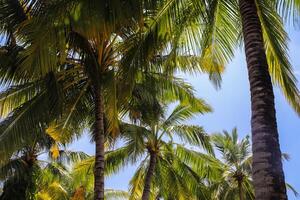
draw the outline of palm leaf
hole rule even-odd
[[[106,189],[105,192],[105,199],[108,200],[127,200],[129,197],[128,193],[124,191],[111,189]]]
[[[208,134],[205,132],[203,128],[198,126],[184,125],[176,125],[171,127],[170,127],[169,131],[174,134],[178,136],[183,142],[187,142],[189,144],[201,147],[206,151],[214,155],[212,146],[210,142],[210,138]]]
[[[294,74],[293,75],[293,70],[288,58],[287,52],[288,50],[287,42],[288,38],[287,34],[284,29],[284,26],[280,17],[276,12],[275,8],[270,6],[269,4],[264,1],[256,1],[259,16],[262,26],[267,58],[269,66],[269,70],[273,81],[275,84],[279,85],[283,93],[288,101],[298,114],[300,111],[300,106],[299,102],[300,100],[299,91],[297,87],[297,80]]]
[[[173,125],[177,125],[187,120],[192,118],[195,115],[199,113],[203,113],[210,112],[211,110],[209,106],[203,101],[200,100],[198,105],[199,106],[195,107],[188,105],[182,104],[177,106],[173,111],[167,118],[164,122],[163,125],[166,129],[171,126]]]

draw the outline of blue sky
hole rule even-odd
[[[190,82],[195,88],[198,96],[205,99],[214,109],[213,113],[200,116],[192,120],[190,123],[197,124],[203,126],[208,133],[219,132],[223,130],[230,130],[236,126],[241,137],[250,134],[250,95],[246,67],[244,51],[240,49],[236,51],[236,55],[232,62],[228,65],[224,74],[221,89],[216,90],[208,80],[207,76],[203,75],[199,76],[185,76],[186,81]],[[288,104],[278,88],[275,88],[276,105],[278,126],[280,137],[280,141],[282,152],[288,153],[291,157],[290,162],[284,162],[284,166],[286,181],[294,186],[300,193],[300,154],[300,121],[298,117]],[[300,39],[299,35],[300,31],[289,30],[290,40],[290,58],[295,70],[296,75],[300,80]],[[106,184],[106,188],[111,188],[128,190],[128,182],[134,171],[135,166],[129,166],[116,175],[107,179]],[[73,149],[82,150],[93,155],[94,149],[87,136],[70,146]],[[291,200],[296,199],[290,192],[289,196]]]

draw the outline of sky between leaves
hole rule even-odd
[[[215,112],[202,116],[198,116],[189,123],[200,125],[204,127],[208,133],[219,132],[223,130],[231,131],[236,126],[241,137],[250,134],[250,97],[244,52],[244,49],[237,49],[235,58],[227,67],[223,76],[222,87],[220,90],[216,90],[205,75],[197,76],[183,76],[186,80],[193,85],[197,92],[198,96],[205,99],[213,108]],[[290,107],[281,94],[278,88],[275,88],[277,119],[280,137],[280,141],[282,152],[288,153],[292,159],[288,162],[284,162],[284,166],[286,181],[292,185],[300,192],[300,134],[300,121],[297,115]],[[295,70],[296,76],[300,81],[300,30],[288,30],[290,38],[290,58]],[[129,166],[116,175],[107,179],[106,184],[106,188],[110,188],[127,190],[129,181],[135,169],[135,166]],[[84,137],[70,146],[71,150],[82,150],[90,154],[94,154],[94,146],[90,143],[90,139],[86,134]],[[297,199],[289,192],[289,200]]]

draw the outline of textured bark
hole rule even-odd
[[[104,160],[105,153],[104,144],[105,140],[104,135],[104,105],[101,87],[95,87],[95,98],[95,123],[94,132],[96,148],[95,158],[94,187],[94,199],[97,200],[104,200]]]
[[[283,200],[287,199],[283,169],[282,167],[281,154],[279,143],[274,102],[274,96],[272,84],[268,69],[268,65],[265,52],[263,40],[262,29],[259,19],[255,2],[255,0],[239,0],[239,6],[242,19],[244,42],[250,84],[251,96],[251,105],[252,115],[251,120],[253,152],[253,179],[255,191],[255,198],[258,200]]]
[[[142,200],[149,200],[151,190],[151,186],[152,178],[154,174],[154,172],[156,165],[157,159],[157,155],[154,153],[150,153],[150,161],[149,166],[145,179],[144,188],[142,198]]]

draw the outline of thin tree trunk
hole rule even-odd
[[[244,200],[243,196],[243,192],[242,183],[239,179],[238,184],[239,196],[239,200]]]
[[[150,153],[150,162],[149,166],[145,179],[144,188],[142,198],[142,200],[149,200],[151,189],[151,184],[152,178],[154,174],[154,170],[155,170],[157,159],[157,155],[154,153]]]
[[[249,79],[250,83],[251,97],[251,104],[252,116],[251,120],[253,152],[253,179],[255,191],[255,198],[258,200],[287,200],[284,176],[281,159],[281,153],[279,143],[274,102],[274,96],[272,84],[268,69],[268,65],[265,52],[263,40],[262,30],[257,11],[255,0],[239,0],[239,6],[242,19],[243,32]]]
[[[95,93],[94,91],[95,98],[95,123],[94,132],[96,148],[94,149],[96,150],[95,157],[94,188],[94,199],[97,200],[104,200],[104,169],[105,153],[104,144],[105,140],[104,135],[104,105],[101,86],[97,87],[95,87]]]

